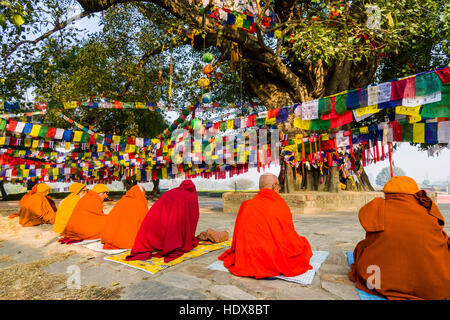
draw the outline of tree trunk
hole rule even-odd
[[[158,179],[154,180],[152,180],[153,185],[153,189],[150,194],[151,197],[155,199],[160,193],[159,184],[160,180]]]
[[[326,63],[321,60],[300,61],[294,57],[282,57],[282,47],[290,44],[281,39],[277,40],[276,49],[270,48],[264,43],[261,30],[257,27],[256,36],[240,29],[234,29],[219,23],[215,20],[199,13],[195,6],[196,2],[188,0],[152,0],[143,2],[151,2],[163,8],[193,28],[200,29],[205,32],[205,37],[196,36],[194,40],[194,48],[204,49],[204,45],[216,47],[222,54],[221,60],[230,59],[231,43],[237,43],[240,53],[239,62],[242,66],[242,83],[247,93],[256,97],[269,109],[274,109],[295,103],[308,101],[346,90],[361,88],[370,84],[373,80],[380,61],[377,56],[359,61],[343,59]],[[311,19],[306,13],[310,8],[311,2],[287,1],[275,0],[273,4],[280,24],[291,22],[295,20]],[[313,181],[318,178],[308,169],[305,174],[305,179],[301,179],[302,188],[309,190],[325,189],[331,192],[340,192],[338,168],[333,167],[324,187]],[[86,12],[99,12],[119,3],[132,2],[124,0],[77,0]],[[294,176],[289,164],[283,172],[286,177],[280,177],[280,187],[286,192],[295,192]],[[291,125],[292,117],[290,122],[278,125],[287,130],[281,132],[290,134],[302,132]],[[360,2],[354,1],[349,4],[351,11],[360,11]],[[373,189],[368,182],[363,176],[362,181],[364,188]],[[291,28],[287,27],[282,31],[284,36],[289,37]],[[287,58],[290,62],[286,63]]]
[[[359,178],[358,177],[359,183],[357,183],[357,187],[358,191],[375,191],[375,190],[371,184],[369,179],[365,171],[363,169],[363,171]]]
[[[7,194],[4,188],[4,181],[0,181],[0,191],[2,195],[2,201],[6,201],[7,199]]]

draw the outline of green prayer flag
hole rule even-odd
[[[2,119],[0,123],[0,130],[5,130],[7,122],[6,119]]]
[[[42,126],[40,129],[39,134],[38,132],[38,137],[45,138],[48,130],[48,127]]]
[[[134,107],[134,103],[132,102],[124,102],[122,105],[122,106],[124,109],[128,108],[132,108]]]
[[[222,121],[220,124],[220,131],[223,132],[227,130],[227,123],[226,121]]]
[[[450,83],[441,85],[441,101],[423,105],[420,113],[422,117],[432,118],[437,117],[450,117]]]
[[[416,91],[416,96],[423,96],[432,94],[436,92],[440,92],[441,90],[441,81],[439,77],[435,72],[430,72],[432,73],[421,74],[423,75],[418,75],[415,77]]]
[[[413,140],[413,124],[406,124],[402,125],[402,142],[412,142]]]
[[[326,120],[316,119],[315,120],[311,120],[310,130],[315,130],[319,131],[326,130],[330,129],[330,120]]]
[[[88,133],[84,131],[83,131],[82,135],[80,139],[80,143],[88,143],[89,139],[89,133]]]
[[[342,94],[335,97],[335,110],[337,114],[342,114],[347,111],[347,94]]]
[[[318,107],[318,111],[319,115],[322,115],[331,113],[331,97],[327,97],[329,98],[320,98],[319,100]]]

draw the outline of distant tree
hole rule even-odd
[[[422,185],[425,186],[430,186],[431,184],[430,180],[426,179],[424,181],[423,179]]]
[[[389,167],[385,167],[380,171],[376,177],[376,184],[380,186],[384,186],[390,179],[390,169]],[[404,171],[404,170],[399,167],[394,167],[393,170],[393,175],[396,176],[406,176],[406,174]]]
[[[228,185],[230,188],[234,190],[235,188],[239,190],[247,190],[251,188],[254,184],[253,180],[242,178],[238,179],[236,179],[231,181]]]

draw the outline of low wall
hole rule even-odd
[[[345,191],[337,193],[309,191],[289,194],[280,194],[290,208],[292,214],[305,214],[329,212],[344,211],[353,211],[357,212],[364,205],[376,197],[384,197],[383,192],[359,192]],[[237,214],[240,206],[243,201],[253,198],[257,193],[231,192],[227,192],[222,195],[223,203],[223,212]],[[436,202],[436,192],[428,195]]]

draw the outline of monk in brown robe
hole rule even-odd
[[[24,201],[22,206],[19,212],[19,223],[24,227],[28,227],[43,224],[53,224],[55,220],[56,212],[54,203],[48,195],[50,191],[50,186],[44,183],[39,183],[41,184],[36,185],[36,192],[32,194]]]
[[[65,239],[76,240],[89,240],[100,239],[105,226],[107,215],[103,213],[103,203],[104,199],[108,198],[108,188],[103,184],[97,184],[82,197],[77,203],[66,225],[64,230],[61,234]]]
[[[103,249],[131,249],[142,222],[148,211],[148,203],[146,198],[145,191],[142,186],[136,185],[129,189],[125,195],[116,203],[107,216],[105,228],[102,235],[102,243],[104,243]]]
[[[448,235],[443,231],[444,221],[443,217],[435,203],[430,199],[424,190],[420,190],[414,180],[405,176],[396,176],[386,183],[383,189],[386,198],[376,198],[360,209],[359,214],[359,220],[366,233],[365,239],[359,242],[353,252],[354,262],[351,266],[350,279],[356,283],[357,288],[365,292],[390,299],[433,299],[438,300],[450,298],[450,241]]]

